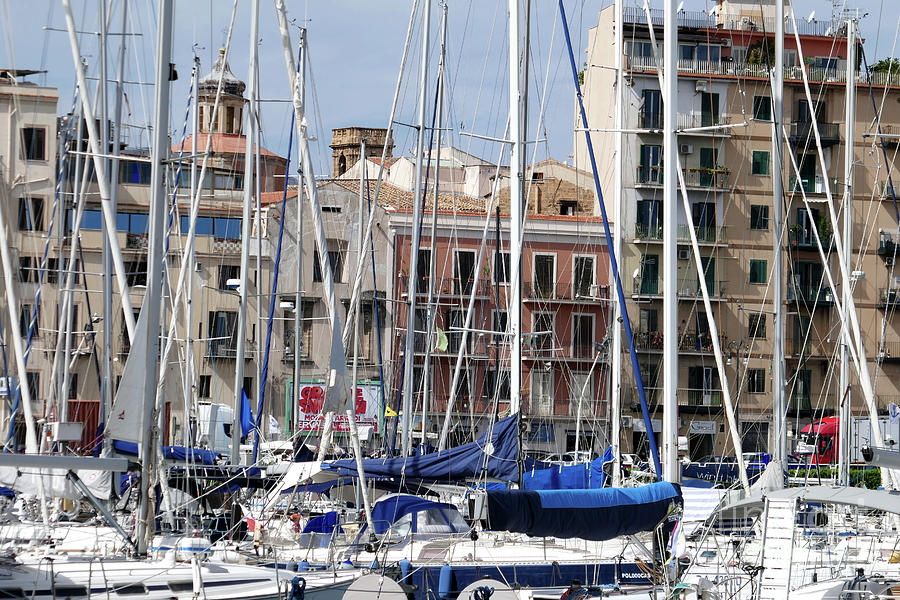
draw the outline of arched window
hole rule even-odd
[[[346,162],[346,158],[342,153],[338,160],[338,167],[337,174],[338,176],[342,175],[346,172],[347,168]]]

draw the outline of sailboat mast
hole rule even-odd
[[[294,424],[289,433],[296,434],[299,423],[297,418],[300,402],[300,390],[299,381],[302,363],[301,344],[303,311],[302,310],[303,284],[303,203],[304,187],[302,179],[305,175],[302,168],[302,146],[298,143],[298,171],[299,175],[297,201],[296,245],[297,259],[297,288],[295,296],[294,347],[293,403],[291,409]],[[307,31],[305,27],[300,29],[300,61],[298,77],[299,92],[301,105],[305,106],[305,98],[306,58],[307,48],[306,35]]]
[[[855,18],[849,18],[847,22],[847,76],[845,110],[846,135],[844,168],[845,172],[842,241],[845,252],[843,259],[848,273],[851,268],[853,214],[852,210],[854,178],[854,163],[853,144],[855,133],[856,95],[856,30],[857,22]],[[850,382],[850,358],[849,345],[853,343],[851,332],[845,328],[841,335],[840,385],[838,397],[839,407],[839,484],[849,486],[851,397]],[[844,281],[842,287],[842,303],[844,307],[850,306],[852,291],[850,281]]]
[[[508,292],[509,296],[508,320],[511,339],[510,366],[510,412],[515,415],[521,412],[522,375],[521,370],[522,355],[521,340],[522,333],[521,296],[521,265],[522,215],[522,162],[523,152],[519,63],[520,52],[519,11],[519,0],[509,0],[509,48],[508,52],[509,66],[509,97],[510,161],[510,183],[509,187],[510,233],[509,249],[512,275]]]
[[[440,53],[437,82],[438,90],[436,96],[437,100],[436,137],[436,147],[429,149],[429,164],[434,157],[433,152],[437,153],[434,163],[434,178],[433,203],[431,215],[428,292],[425,358],[423,372],[424,390],[422,406],[422,447],[426,447],[426,436],[428,429],[428,415],[430,384],[431,358],[431,338],[435,320],[436,310],[434,299],[436,283],[436,228],[438,213],[438,207],[442,134],[442,119],[444,88],[444,78],[447,19],[447,4],[443,2],[442,7],[443,11],[440,44]]]
[[[197,382],[194,355],[193,331],[192,327],[193,319],[194,272],[196,259],[194,243],[190,247],[188,265],[189,271],[185,279],[186,289],[186,351],[187,385],[185,390],[184,421],[184,441],[185,447],[192,447],[194,443],[192,436],[191,417]],[[199,78],[200,60],[196,53],[193,60],[192,86],[193,90],[191,154],[190,189],[190,197],[193,201],[198,185],[197,160],[197,136],[199,132]]]
[[[248,101],[245,109],[246,117],[244,169],[243,196],[240,301],[237,328],[237,337],[232,434],[231,463],[235,465],[239,463],[239,456],[241,433],[241,413],[246,347],[247,312],[249,280],[249,268],[251,233],[251,207],[254,185],[253,132],[256,128],[255,113],[257,93],[258,47],[258,26],[259,0],[251,0],[250,51],[248,81]]]
[[[101,392],[103,405],[110,407],[113,401],[112,378],[112,327],[113,319],[112,294],[112,257],[108,236],[102,239],[102,296],[103,340]],[[99,0],[100,38],[99,59],[99,104],[102,150],[105,155],[109,150],[109,143],[107,109],[107,27],[106,0]],[[110,202],[114,215],[117,211],[118,187],[118,177],[109,172],[110,188]],[[70,335],[67,334],[65,349],[65,362],[63,366],[63,390],[69,385]],[[71,308],[64,322],[67,329],[71,329]],[[64,393],[59,403],[63,406],[69,393]],[[124,45],[126,36],[123,28],[120,43]],[[118,150],[118,143],[113,150],[114,156]],[[109,165],[108,159],[102,159]]]
[[[678,299],[677,240],[678,218],[678,180],[677,175],[678,161],[676,132],[677,118],[677,91],[678,75],[677,68],[678,30],[676,6],[675,0],[664,0],[664,29],[663,150],[663,328],[663,424],[662,431],[663,453],[663,480],[678,483],[680,476],[677,449],[678,425]],[[704,277],[705,273],[698,273],[698,277]]]
[[[427,95],[428,57],[428,49],[430,42],[431,1],[426,0],[424,4],[423,33],[420,69],[420,82],[417,127],[418,131],[416,154],[416,170],[413,197],[413,210],[408,281],[408,299],[407,326],[404,355],[404,368],[402,414],[403,426],[401,440],[401,455],[408,456],[410,447],[410,433],[413,410],[413,397],[416,310],[416,298],[418,279],[418,251],[421,238],[421,232],[419,226],[422,216],[421,200],[422,196],[425,126],[425,106]]]
[[[615,256],[622,256],[623,241],[621,232],[623,211],[622,203],[623,135],[623,51],[624,46],[623,23],[623,0],[615,0],[614,10],[615,62],[616,76],[614,108],[614,140],[615,146],[613,163],[614,209],[614,234],[613,244]],[[612,486],[619,487],[621,483],[621,460],[620,456],[621,428],[622,335],[622,329],[619,324],[621,317],[621,308],[615,301],[612,306],[611,341],[610,350],[611,354],[610,425],[610,439],[613,457]]]
[[[775,61],[771,86],[773,133],[772,137],[774,170],[773,177],[773,226],[774,238],[773,280],[774,328],[772,377],[773,381],[774,444],[772,450],[773,458],[785,469],[788,451],[787,444],[785,386],[784,337],[784,269],[782,255],[783,233],[784,235],[783,150],[782,136],[784,105],[784,2],[779,0],[775,4]]]
[[[153,417],[158,379],[162,284],[162,262],[164,258],[164,227],[166,208],[165,170],[168,153],[169,110],[173,4],[172,0],[159,0],[159,7],[155,86],[154,116],[152,133],[149,223],[147,288],[142,310],[146,312],[147,334],[145,338],[147,364],[144,373],[144,417],[139,459],[143,467],[143,475],[141,479],[141,500],[136,543],[140,554],[146,553],[153,520],[150,511],[150,479],[148,468],[153,459],[151,429],[154,423]]]

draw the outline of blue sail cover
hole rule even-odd
[[[484,475],[488,477],[505,481],[516,481],[518,477],[517,458],[518,454],[517,415],[513,415],[499,421],[475,441],[439,452],[422,455],[384,459],[363,459],[363,468],[367,476],[384,476],[433,481],[459,481]],[[338,470],[341,475],[357,476],[356,462],[352,459],[333,461],[330,466]],[[491,452],[487,452],[488,440],[493,447]]]
[[[219,455],[213,451],[195,448],[187,448],[183,446],[163,446],[162,452],[165,459],[181,461],[188,461],[198,463],[205,465],[215,465]],[[132,456],[138,456],[138,443],[120,440],[113,440],[113,446],[116,453]]]
[[[604,455],[588,463],[568,466],[561,466],[557,465],[550,468],[526,471],[523,476],[523,485],[525,490],[597,489],[605,487],[607,476],[603,469],[603,465],[612,461],[613,457],[611,447],[608,447]]]
[[[372,519],[375,532],[380,535],[388,531],[391,525],[408,514],[435,509],[447,510],[457,512],[456,508],[450,504],[437,502],[406,494],[398,494],[393,496],[386,497],[378,501],[372,508]]]
[[[602,541],[625,535],[652,530],[666,518],[674,505],[684,505],[680,486],[665,481],[634,488],[614,488],[582,490],[519,490],[487,492],[488,510],[487,526],[491,529],[523,533],[534,536],[544,536]]]

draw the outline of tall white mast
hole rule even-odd
[[[773,343],[773,365],[772,376],[773,394],[774,432],[772,452],[773,458],[786,468],[787,448],[784,346],[784,275],[782,251],[784,229],[783,198],[783,149],[782,136],[784,107],[783,103],[784,85],[784,5],[782,0],[776,0],[775,5],[775,61],[771,88],[772,92],[773,150],[773,217],[772,221],[774,246],[773,269],[774,338]]]
[[[299,409],[300,395],[300,388],[299,383],[302,361],[302,356],[300,351],[302,331],[303,264],[304,259],[303,252],[303,184],[302,179],[305,175],[302,170],[302,161],[301,147],[298,143],[298,174],[301,179],[298,183],[296,237],[297,267],[297,287],[295,299],[294,346],[293,350],[294,354],[293,403],[291,412],[295,426],[299,423],[296,414]],[[305,106],[305,79],[307,46],[306,39],[306,28],[300,28],[300,61],[298,77],[299,81],[299,102]],[[291,433],[297,433],[292,427]]]
[[[147,289],[142,308],[146,315],[147,333],[145,337],[147,365],[144,374],[144,427],[139,457],[145,473],[141,478],[141,500],[136,542],[140,554],[147,553],[148,539],[153,530],[149,502],[150,478],[148,471],[153,455],[150,430],[153,426],[159,363],[162,282],[162,262],[164,258],[164,249],[166,201],[165,171],[169,145],[169,113],[173,2],[169,0],[159,0],[158,33],[156,63],[154,116],[152,135],[149,224]]]
[[[855,18],[849,18],[847,22],[847,77],[845,111],[846,134],[845,145],[845,178],[842,240],[845,253],[843,257],[845,268],[849,271],[851,267],[853,214],[852,209],[854,178],[854,161],[853,146],[855,134],[856,104],[856,30],[857,22]],[[849,345],[854,343],[849,330],[843,329],[841,339],[840,384],[838,397],[839,407],[839,481],[841,485],[849,486],[849,479],[851,398],[850,377],[850,358]],[[844,281],[842,287],[842,302],[844,307],[850,306],[852,291],[850,281]]]
[[[104,237],[102,245],[102,266],[103,270],[102,291],[103,342],[101,391],[104,408],[111,407],[113,399],[112,378],[112,331],[113,323],[111,250],[108,237]],[[108,106],[107,95],[107,27],[106,0],[99,0],[100,34],[99,95],[100,129],[104,156],[109,150],[109,136],[107,110]],[[110,202],[113,212],[117,213],[118,183],[118,173],[112,171],[109,175],[110,187]],[[69,386],[70,341],[72,336],[67,333],[63,379],[63,390]],[[67,330],[71,329],[71,300],[65,322]],[[120,48],[125,47],[125,28],[121,31]],[[65,405],[69,393],[64,393],[60,401],[60,407]],[[117,157],[119,150],[118,140],[113,149],[113,155]],[[61,420],[65,420],[66,411],[62,411]],[[108,447],[109,443],[104,435],[104,445]],[[118,160],[115,160],[115,171],[118,171]],[[127,3],[123,3],[123,16],[126,8]],[[121,84],[117,81],[117,93]],[[105,160],[106,164],[111,166],[110,160]]]
[[[415,360],[415,338],[417,278],[418,266],[418,252],[421,236],[419,225],[422,215],[421,199],[422,195],[425,129],[425,106],[427,99],[428,49],[430,42],[431,1],[425,0],[422,48],[421,52],[419,97],[417,127],[418,131],[416,154],[416,170],[413,194],[413,214],[409,264],[407,326],[404,355],[404,367],[402,417],[403,424],[401,441],[402,447],[401,452],[404,456],[408,455],[410,447],[410,430],[413,413],[413,387]]]
[[[243,191],[241,273],[240,300],[237,328],[237,337],[232,434],[231,463],[238,465],[241,433],[241,409],[245,363],[248,293],[252,211],[251,206],[254,188],[253,133],[257,126],[255,115],[257,93],[258,45],[259,0],[251,0],[250,53],[248,75],[248,101],[245,107],[246,117],[244,171]],[[257,214],[258,220],[262,216]]]
[[[614,217],[613,244],[615,257],[621,257],[623,242],[621,233],[623,209],[622,173],[623,169],[623,103],[624,99],[623,86],[623,54],[624,50],[623,19],[623,0],[615,0],[614,9],[615,13],[614,32],[616,80],[615,87],[614,140],[615,144],[613,184],[614,188]],[[622,329],[619,324],[621,318],[619,302],[612,302],[611,340],[610,349],[611,356],[610,425],[610,437],[614,460],[612,475],[612,486],[617,487],[621,484],[620,459],[621,421],[622,338]],[[612,280],[610,289],[614,289],[615,284]]]
[[[191,422],[190,418],[197,389],[196,370],[194,359],[193,330],[192,326],[193,320],[194,266],[196,261],[195,247],[192,242],[189,249],[188,272],[185,280],[186,290],[186,333],[185,337],[186,341],[187,383],[185,391],[184,422],[184,442],[186,447],[192,447],[194,442],[191,438]],[[190,191],[190,197],[193,201],[198,185],[197,160],[197,137],[199,133],[199,79],[200,59],[195,54],[192,77],[193,97],[191,154]]]
[[[508,6],[509,14],[509,48],[508,52],[509,66],[509,95],[510,167],[509,203],[510,217],[510,238],[509,242],[511,277],[509,289],[509,311],[508,318],[511,341],[510,366],[510,412],[514,414],[521,412],[521,364],[522,360],[521,341],[522,330],[521,307],[521,262],[522,218],[522,162],[523,152],[519,66],[520,50],[519,0],[509,0]]]
[[[663,425],[662,430],[663,460],[663,477],[665,481],[677,482],[681,479],[677,454],[678,414],[677,390],[678,386],[678,359],[677,234],[678,222],[677,201],[678,181],[677,174],[678,162],[676,130],[677,122],[677,75],[678,28],[675,0],[664,0],[664,29],[663,150],[663,329]],[[704,277],[702,270],[698,268],[698,277]]]

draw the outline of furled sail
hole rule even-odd
[[[146,342],[148,332],[146,311],[142,309],[135,327],[135,333],[110,413],[107,417],[105,434],[113,439],[140,444],[143,436],[144,374],[147,365]]]

